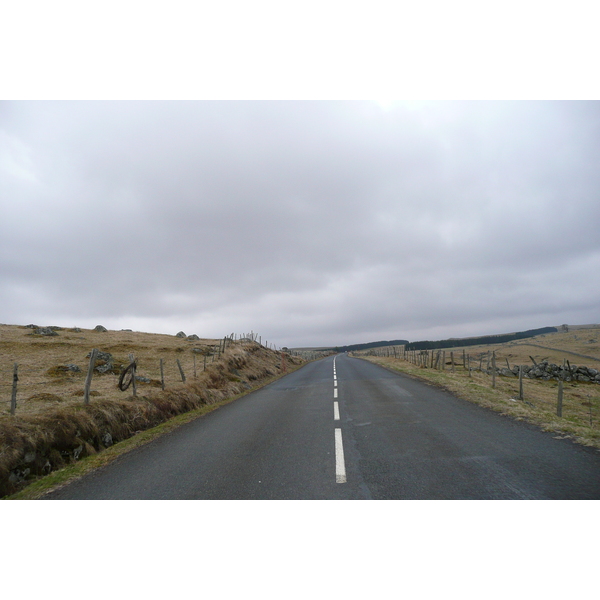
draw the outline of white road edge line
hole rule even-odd
[[[345,466],[343,445],[342,436],[342,432],[340,428],[335,428],[335,445],[336,467],[336,483],[346,483],[346,471]]]
[[[340,421],[339,405],[338,402],[334,402],[334,420]]]

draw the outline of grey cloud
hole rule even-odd
[[[283,345],[351,343],[371,338],[455,336],[568,322],[575,318],[595,322],[599,284],[589,274],[600,265],[598,229],[600,218],[598,159],[600,147],[600,105],[595,102],[437,102],[382,111],[374,102],[7,102],[0,108],[0,145],[2,161],[1,297],[5,322],[64,319],[85,324],[134,322],[145,330],[169,331],[178,323],[205,336],[253,328]]]

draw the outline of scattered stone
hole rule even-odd
[[[33,331],[34,336],[35,335],[50,336],[57,336],[59,335],[56,331],[51,328],[38,328]]]
[[[527,365],[523,365],[523,372],[524,376],[531,379],[556,380],[561,380],[567,382],[574,381],[585,382],[600,383],[600,370],[583,366],[572,365],[568,366],[557,365],[546,360],[545,359],[533,366]],[[519,366],[515,365],[510,369],[502,368],[497,370],[498,374],[509,377],[518,376],[519,372]]]
[[[176,337],[182,338],[186,338],[187,337],[185,333],[182,331],[181,331],[176,334]]]
[[[200,340],[199,336],[195,334],[189,336],[187,336],[187,340],[191,341],[195,341]]]
[[[151,379],[148,378],[143,376],[137,376],[136,374],[135,378],[137,382],[138,381],[144,383],[151,383]]]
[[[73,454],[73,458],[77,461],[80,455],[83,450],[83,445],[81,444],[76,448],[74,449]]]
[[[101,325],[97,325],[94,329],[94,331],[99,332],[106,332],[108,331],[105,327]]]
[[[9,478],[9,482],[14,483],[19,483],[25,480],[28,475],[30,474],[31,470],[27,468],[23,470],[17,469],[13,469],[10,473]]]
[[[30,325],[26,325],[25,328],[34,329],[38,329],[39,327],[38,325],[32,324],[28,324]]]
[[[67,364],[66,367],[68,370],[68,371],[77,373],[81,372],[81,368],[78,366],[74,364]]]
[[[95,370],[101,373],[105,373],[114,369],[113,358],[112,354],[107,352],[98,351],[97,353]],[[86,355],[86,359],[91,357],[91,352]]]
[[[102,437],[102,442],[105,447],[109,447],[113,444],[113,440],[112,435],[108,432],[106,432]]]

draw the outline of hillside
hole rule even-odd
[[[443,340],[410,342],[406,347],[407,350],[424,350],[429,349],[452,348],[469,346],[499,344],[532,337],[549,333],[554,333],[558,332],[558,328],[554,327],[545,327],[543,328],[533,329],[524,331],[504,334],[497,334],[482,336],[463,338],[452,338]]]
[[[304,362],[301,358],[271,350],[253,341],[225,339],[219,340],[124,331],[101,331],[57,328],[54,335],[37,335],[34,328],[0,324],[0,496],[13,492],[36,478],[90,455],[180,414],[214,404],[247,392],[288,370],[296,368]],[[134,355],[138,365],[135,396],[133,386],[122,392],[117,386],[122,370],[130,363],[129,354]],[[90,360],[88,356],[94,347],[104,353],[96,360],[88,406],[84,404],[84,387]],[[10,414],[14,363],[18,364],[17,403],[14,416]],[[163,391],[161,377],[161,359],[165,386]]]
[[[557,332],[559,328],[553,327],[535,329],[519,332],[462,338],[452,338],[443,340],[431,341],[427,340],[423,341],[411,342],[401,339],[389,341],[380,341],[332,347],[326,349],[328,350],[340,352],[361,351],[376,348],[405,345],[407,350],[416,350],[433,349],[468,346],[487,344],[499,344],[514,340],[528,338],[547,333]]]
[[[541,334],[530,338],[514,339],[505,343],[481,344],[468,347],[459,344],[445,349],[427,349],[399,352],[396,347],[370,349],[353,354],[441,387],[464,399],[520,420],[525,420],[546,430],[555,432],[557,437],[568,438],[581,444],[600,449],[600,348],[600,325],[586,326],[571,326],[558,332]],[[518,376],[522,366],[523,382]]]

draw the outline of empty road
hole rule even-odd
[[[46,499],[600,499],[600,452],[577,445],[459,399],[450,394],[365,361],[342,354],[313,362],[277,381],[120,457],[115,462],[47,495]]]

